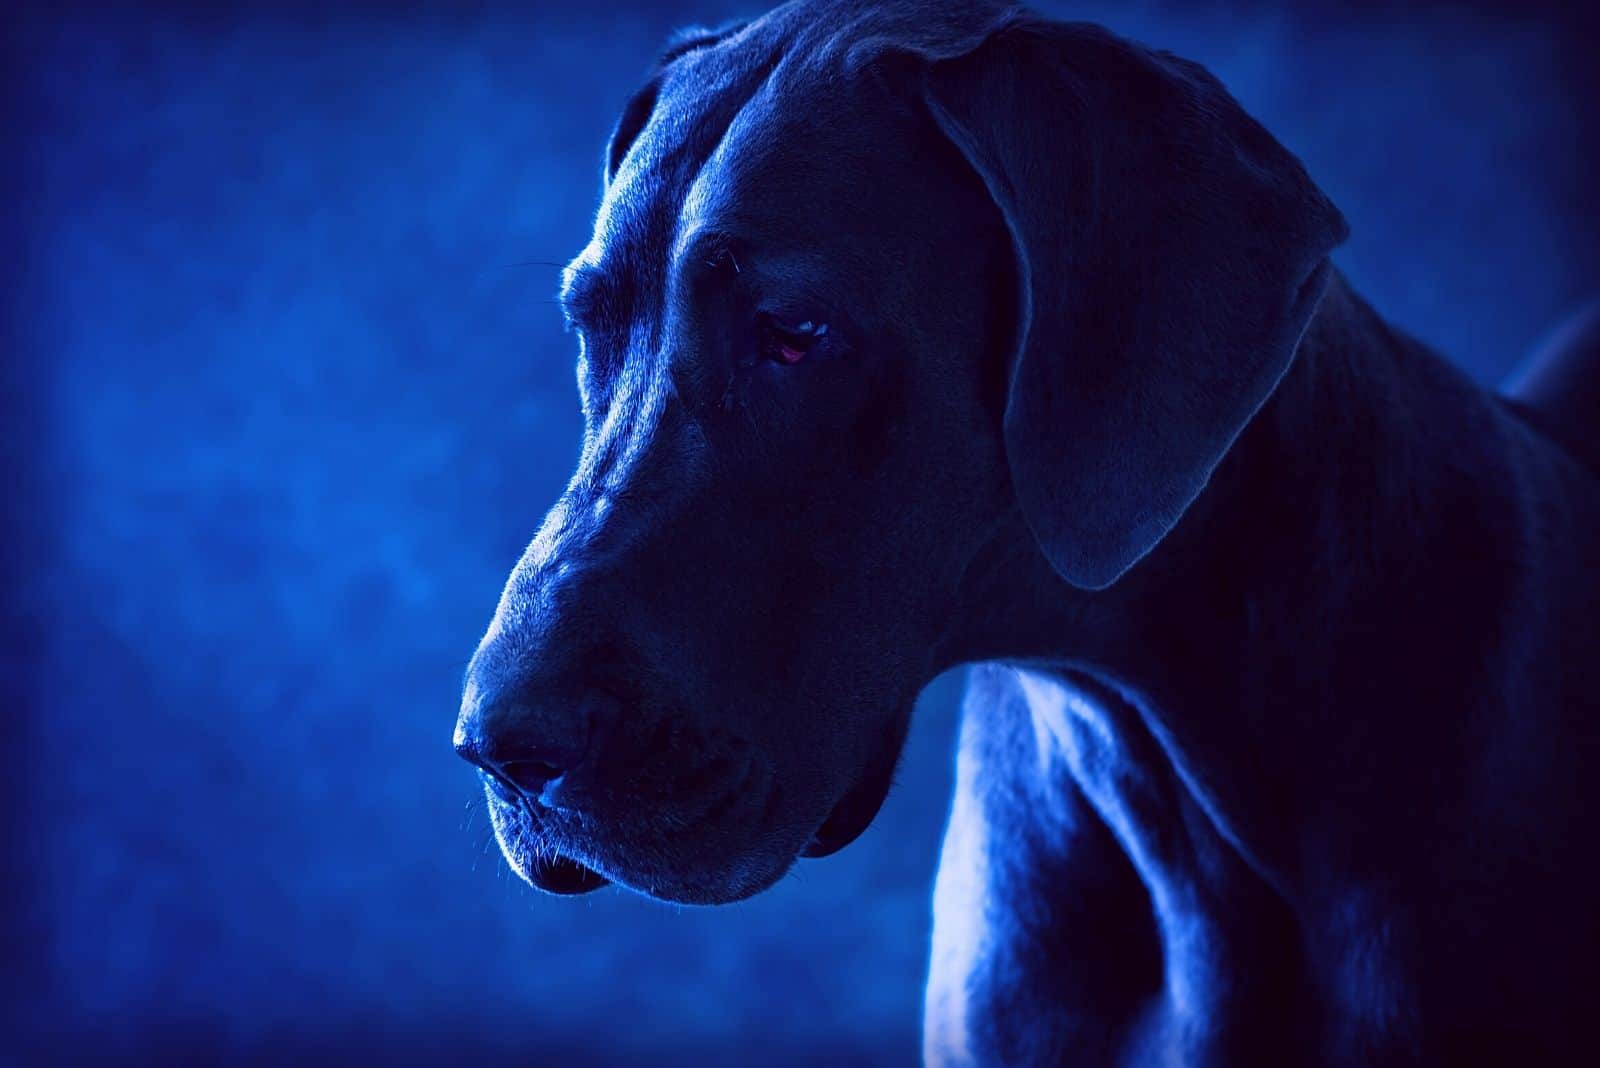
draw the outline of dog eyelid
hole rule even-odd
[[[764,315],[763,320],[763,347],[775,362],[791,365],[801,362],[829,332],[828,323],[819,320],[807,319],[791,325],[776,316]]]

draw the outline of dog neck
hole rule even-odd
[[[1473,420],[1489,425],[1491,397],[1422,346],[1392,330],[1336,276],[1306,333],[1291,369],[1218,467],[1207,488],[1165,540],[1111,588],[1088,594],[1055,577],[1017,514],[1006,518],[966,576],[963,619],[942,652],[953,662],[1000,659],[1096,695],[1106,731],[1148,730],[1163,772],[1190,794],[1224,840],[1282,892],[1317,882],[1325,865],[1347,865],[1355,848],[1379,871],[1385,844],[1380,833],[1358,844],[1335,839],[1352,826],[1348,815],[1330,818],[1327,807],[1367,785],[1415,780],[1403,762],[1429,759],[1406,739],[1394,750],[1385,715],[1452,672],[1433,660],[1445,646],[1419,648],[1418,636],[1438,614],[1436,596],[1459,595],[1460,575],[1473,574],[1480,613],[1494,611],[1499,576],[1492,560],[1465,560],[1463,544],[1494,544],[1494,538],[1462,538],[1461,526],[1488,523],[1493,493],[1473,484],[1496,467],[1488,446],[1474,446]],[[1458,412],[1463,425],[1418,427],[1416,417],[1421,412]],[[1061,737],[1062,723],[1036,724],[1039,737]],[[1130,711],[1120,727],[1107,705],[1121,702]],[[1435,708],[1448,707],[1448,695],[1430,693]],[[1045,701],[1033,714],[1048,718],[1054,705]]]

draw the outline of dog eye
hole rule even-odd
[[[761,355],[765,358],[784,365],[793,365],[805,359],[828,333],[828,323],[809,319],[794,323],[769,315],[764,315],[760,321]]]

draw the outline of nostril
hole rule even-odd
[[[524,758],[497,760],[478,743],[459,737],[454,746],[459,756],[476,766],[494,792],[504,800],[515,803],[519,794],[535,796],[548,784],[560,778],[564,772],[558,765],[546,759]]]
[[[522,791],[531,796],[539,794],[546,786],[558,779],[564,774],[564,769],[547,760],[537,759],[518,759],[500,763],[498,770],[502,775]]]
[[[520,803],[521,797],[518,788],[511,782],[496,771],[489,768],[483,768],[480,772],[482,779],[494,794],[502,801],[513,806]]]

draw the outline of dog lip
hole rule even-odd
[[[570,858],[559,855],[549,855],[530,860],[526,874],[528,881],[538,889],[552,894],[566,896],[579,895],[597,890],[609,884],[610,880],[584,865]]]
[[[564,896],[588,893],[608,885],[610,880],[587,866],[563,854],[546,852],[530,855],[521,863],[512,859],[512,853],[508,850],[507,855],[514,869],[518,870],[531,885],[544,892]],[[540,803],[528,799],[494,777],[485,775],[485,782],[491,795],[491,808],[497,803],[506,808],[526,813]]]
[[[855,841],[872,823],[886,799],[892,780],[892,767],[881,774],[876,774],[857,784],[835,807],[800,853],[803,858],[822,858],[838,852]]]

